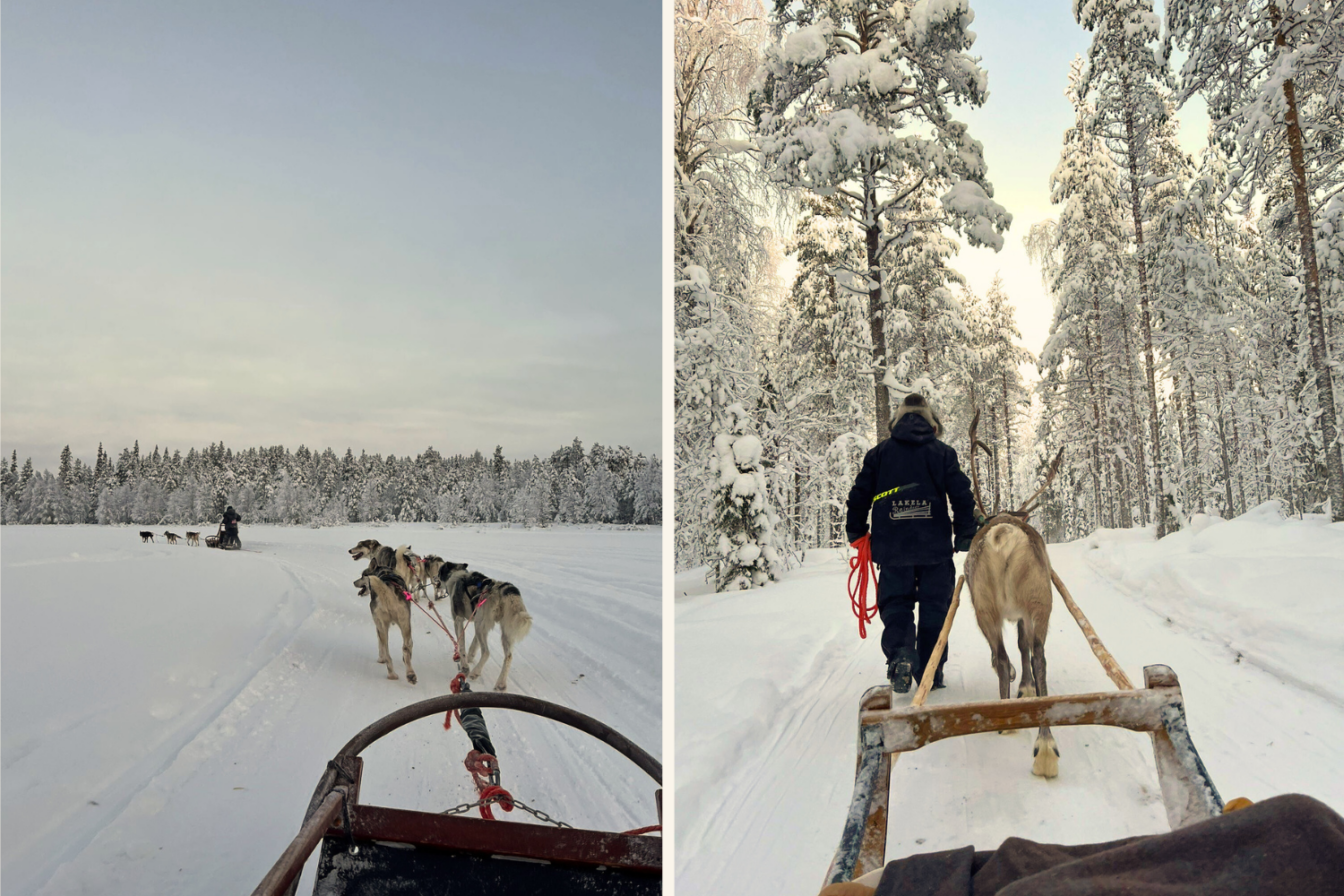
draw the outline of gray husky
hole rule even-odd
[[[390,656],[388,644],[388,630],[394,622],[401,630],[403,645],[402,655],[408,682],[413,685],[417,683],[417,677],[411,665],[412,647],[412,638],[409,602],[403,595],[406,591],[406,582],[394,573],[387,570],[380,570],[362,576],[354,581],[360,596],[370,596],[370,608],[377,632],[379,648],[378,662],[387,665],[387,679],[398,680]]]
[[[530,632],[532,620],[523,603],[519,589],[513,584],[492,580],[478,572],[468,571],[467,564],[453,563],[431,555],[425,558],[425,569],[435,584],[436,593],[449,597],[459,646],[459,669],[464,672],[470,671],[469,678],[476,680],[489,657],[488,636],[495,626],[499,624],[505,656],[500,676],[494,687],[498,691],[507,691],[507,680],[513,657],[513,648]],[[469,650],[462,650],[467,622],[474,622],[474,636]],[[479,647],[482,657],[473,670],[470,663]]]

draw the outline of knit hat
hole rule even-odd
[[[911,393],[905,397],[900,405],[893,414],[891,420],[891,426],[894,427],[905,415],[913,413],[922,416],[933,428],[936,436],[941,437],[943,430],[941,422],[936,412],[923,396],[917,393]]]

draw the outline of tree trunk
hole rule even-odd
[[[1190,429],[1194,461],[1193,466],[1194,476],[1195,502],[1190,512],[1205,512],[1205,504],[1206,498],[1202,477],[1202,460],[1200,450],[1200,444],[1194,386],[1194,376],[1191,372],[1187,378],[1188,401],[1187,402],[1188,427]]]
[[[1011,418],[1009,395],[1009,374],[1006,369],[1002,371],[1005,450],[1005,507],[1014,507],[1014,487],[1013,478]]]
[[[1217,415],[1217,430],[1219,438],[1226,500],[1226,510],[1223,518],[1229,519],[1234,516],[1235,510],[1232,491],[1231,476],[1228,447],[1226,435],[1226,424],[1223,413],[1222,388],[1215,375],[1214,384],[1215,408]]]
[[[872,172],[867,172],[864,179],[865,243],[870,286],[868,309],[872,347],[876,428],[876,440],[880,441],[891,426],[891,410],[888,390],[883,381],[886,370],[886,351],[882,280],[879,254],[880,224],[877,218],[876,182]]]
[[[1332,377],[1327,355],[1323,313],[1320,292],[1320,279],[1312,226],[1302,137],[1293,79],[1287,79],[1283,84],[1286,109],[1285,121],[1287,132],[1294,203],[1299,233],[1300,253],[1305,273],[1305,292],[1309,334],[1311,363],[1316,380],[1320,414],[1319,419],[1325,454],[1328,493],[1331,501],[1331,517],[1334,522],[1344,521],[1344,461],[1339,444]],[[1280,13],[1275,5],[1270,4],[1268,8],[1277,32],[1274,41],[1276,47],[1286,47],[1286,38],[1280,26]]]
[[[1142,328],[1150,431],[1153,459],[1153,482],[1155,503],[1149,505],[1156,512],[1157,536],[1160,540],[1167,533],[1167,510],[1163,497],[1164,491],[1160,431],[1156,396],[1155,371],[1144,242],[1140,204],[1136,135],[1132,110],[1126,110],[1125,125],[1130,177],[1130,202],[1135,232]]]
[[[1133,436],[1131,443],[1135,455],[1133,459],[1139,486],[1140,525],[1148,525],[1148,513],[1152,506],[1150,502],[1146,452],[1142,432],[1143,428],[1133,376],[1133,361],[1134,355],[1127,309],[1121,303],[1120,308],[1124,353],[1125,371],[1127,382],[1127,405],[1132,421],[1128,430]],[[1126,517],[1131,516],[1132,510],[1126,509]],[[1132,497],[1132,489],[1128,494]]]

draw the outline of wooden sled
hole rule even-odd
[[[361,804],[359,792],[363,761],[358,754],[376,740],[410,722],[456,710],[495,708],[529,712],[572,726],[608,744],[637,765],[661,785],[661,763],[617,732],[587,715],[536,698],[504,693],[461,693],[432,698],[391,713],[358,733],[330,762],[315,791],[299,832],[254,892],[252,896],[293,896],[305,861],[320,842],[321,851],[314,889],[315,896],[439,893],[472,894],[546,893],[551,894],[661,894],[662,839],[655,837],[461,817]],[[655,791],[661,823],[661,792]]]
[[[1135,690],[1056,574],[1051,578],[1099,661],[1120,691],[1003,700],[924,707],[955,614],[965,577],[958,581],[945,623],[920,685],[909,706],[896,706],[890,687],[871,687],[862,697],[859,711],[857,768],[853,795],[840,841],[825,880],[826,885],[853,880],[885,865],[891,763],[901,755],[943,739],[977,733],[1039,728],[1043,722],[1052,726],[1107,725],[1151,734],[1161,792],[1169,823],[1173,830],[1221,814],[1224,804],[1191,740],[1177,674],[1164,664],[1144,667],[1145,688]]]

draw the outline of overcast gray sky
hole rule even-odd
[[[184,450],[222,440],[233,449],[269,445],[412,454],[431,446],[445,454],[503,447],[510,458],[549,453],[576,438],[658,453],[661,427],[661,2],[648,2],[234,2],[209,4],[6,0],[0,51],[0,228],[0,449],[52,469],[63,444],[90,461],[99,442],[114,453],[134,442]]]

